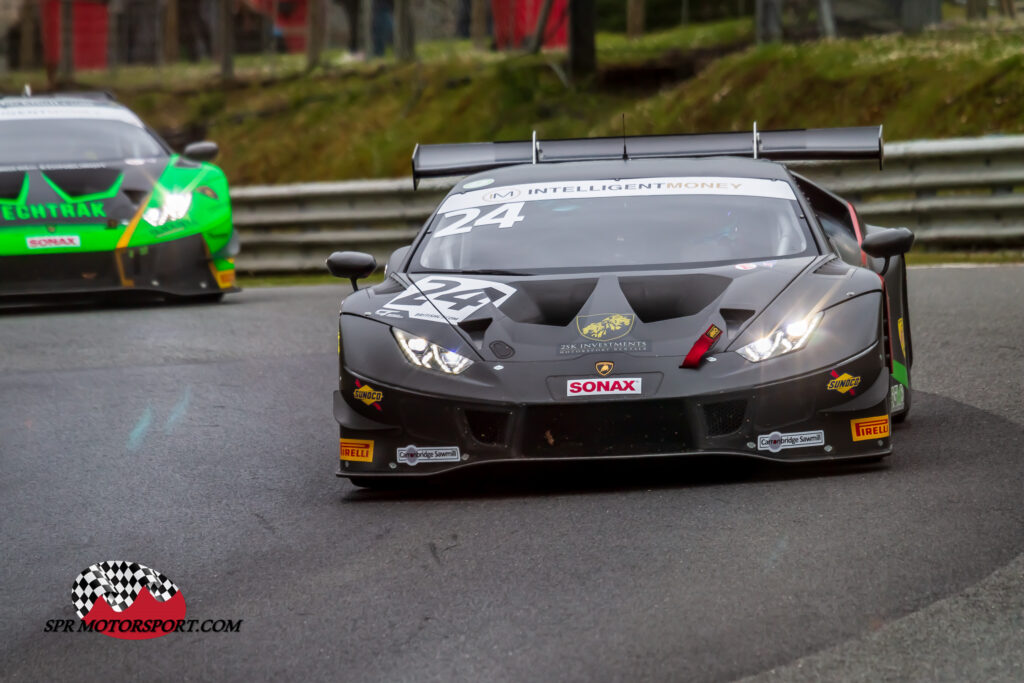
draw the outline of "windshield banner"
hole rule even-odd
[[[791,187],[786,181],[755,178],[712,177],[662,177],[658,178],[632,178],[620,180],[574,180],[493,187],[450,196],[443,203],[438,212],[442,214],[458,210],[512,202],[524,202],[571,198],[583,199],[613,197],[691,195],[726,195],[771,198],[790,200],[796,199]]]

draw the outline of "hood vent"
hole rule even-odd
[[[146,198],[149,194],[149,191],[143,190],[123,189],[124,194],[126,195],[133,206],[137,208]]]
[[[9,200],[15,200],[20,196],[25,180],[25,173],[18,171],[4,172],[0,174],[0,199]]]
[[[695,315],[719,298],[732,281],[730,278],[712,274],[681,274],[631,277],[619,277],[619,285],[630,306],[642,322],[647,323]]]
[[[731,336],[748,320],[755,314],[755,310],[741,309],[723,308],[719,311],[722,316],[726,324]]]
[[[371,291],[375,294],[379,295],[396,294],[403,292],[407,289],[406,285],[399,281],[394,277],[388,277],[382,282],[372,287]]]
[[[563,327],[571,323],[591,296],[597,284],[597,279],[574,279],[568,280],[524,281],[514,283],[518,292],[501,306],[501,311],[514,322]]]
[[[844,262],[838,258],[833,258],[820,266],[815,270],[815,274],[830,276],[839,276],[846,275],[851,268]]]
[[[116,168],[94,168],[90,169],[62,169],[45,171],[45,175],[53,185],[57,186],[67,195],[72,198],[109,191],[121,174],[121,170]]]

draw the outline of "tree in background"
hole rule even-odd
[[[988,0],[967,0],[967,8],[966,15],[969,20],[976,19],[982,19],[987,18],[988,4]]]
[[[637,38],[643,34],[645,27],[645,0],[628,0],[627,5],[627,36],[630,38]]]
[[[412,0],[395,0],[394,7],[394,50],[396,59],[400,61],[413,61],[415,57],[415,42]]]
[[[596,24],[596,13],[595,0],[569,0],[569,70],[572,77],[577,79],[589,76],[596,72],[596,46],[595,42]]]

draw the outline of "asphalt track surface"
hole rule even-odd
[[[727,680],[752,675],[769,680],[858,679],[1020,679],[1021,602],[1024,595],[1024,415],[1021,380],[1024,375],[1024,267],[912,270],[910,279],[915,355],[913,416],[895,432],[895,455],[880,466],[787,468],[728,461],[516,468],[406,491],[367,492],[335,478],[337,444],[330,399],[336,381],[335,316],[342,287],[256,288],[216,305],[18,311],[0,316],[0,678],[11,680],[135,679],[534,680]],[[136,643],[88,633],[43,633],[47,619],[75,618],[68,589],[76,574],[94,562],[122,559],[162,570],[182,588],[190,619],[244,619],[240,633],[178,634]]]

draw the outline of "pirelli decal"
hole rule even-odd
[[[890,435],[889,419],[888,414],[884,416],[856,419],[850,422],[853,442],[860,441],[885,438]]]
[[[361,462],[373,462],[374,441],[370,440],[346,439],[340,439],[340,459],[343,460]]]

